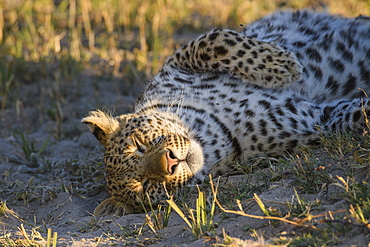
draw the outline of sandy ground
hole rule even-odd
[[[215,217],[216,227],[213,233],[198,240],[192,234],[185,223],[175,212],[171,213],[168,227],[154,232],[145,224],[146,220],[145,214],[106,218],[97,218],[92,215],[93,210],[107,195],[104,189],[104,177],[102,160],[103,148],[89,131],[87,127],[80,123],[81,118],[90,110],[97,108],[105,110],[114,110],[115,114],[125,113],[132,110],[134,101],[140,90],[118,78],[108,78],[92,71],[84,71],[80,77],[72,81],[61,84],[42,79],[19,87],[18,98],[4,110],[0,111],[0,200],[5,201],[9,210],[0,217],[0,237],[9,236],[14,240],[24,240],[25,236],[20,232],[21,224],[26,229],[27,235],[41,245],[45,245],[46,228],[58,233],[58,246],[132,246],[209,246],[213,244],[239,246],[266,246],[273,239],[293,236],[295,232],[305,231],[305,227],[297,227],[287,223],[280,223],[219,212]],[[292,178],[288,175],[271,185],[269,190],[259,194],[266,206],[273,207],[293,199],[294,191],[292,185]],[[332,202],[326,195],[304,195],[307,200],[322,199],[322,207],[313,213],[317,214],[349,207],[339,198]],[[367,241],[364,233],[357,231],[355,235],[341,236],[343,246],[353,245],[366,246]],[[239,185],[247,180],[247,175],[224,178],[220,190],[228,188],[228,184]],[[253,200],[245,200],[241,202],[249,214],[264,215]],[[21,135],[26,135],[34,153],[27,157],[23,149],[26,145],[22,141]],[[55,135],[58,131],[57,108],[62,116],[59,138]],[[333,193],[335,187],[329,186],[327,193]],[[36,153],[42,148],[42,153]]]

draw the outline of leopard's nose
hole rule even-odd
[[[169,174],[173,174],[174,172],[175,167],[179,164],[179,160],[174,154],[171,150],[168,150],[166,154],[167,164],[167,170]]]

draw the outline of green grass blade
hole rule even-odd
[[[163,227],[165,228],[169,227],[168,226],[169,221],[172,208],[169,204],[166,208],[164,217],[163,218]]]
[[[45,140],[40,148],[40,149],[37,153],[38,156],[45,150],[49,142],[51,136],[47,136],[49,137]]]
[[[201,204],[200,200],[201,202],[200,193],[202,192],[199,192],[198,198],[196,200],[196,227],[199,228],[200,228],[202,224],[201,221]]]
[[[50,247],[51,242],[52,230],[53,229],[49,228],[47,230],[47,240],[46,247]]]
[[[148,200],[151,212],[154,218],[154,224],[158,229],[159,227],[160,224],[159,223],[158,215],[156,214],[152,204],[149,196],[147,192],[146,195],[146,196]]]
[[[57,232],[54,232],[53,237],[53,242],[52,247],[56,247],[57,245],[57,234],[58,236]]]
[[[205,192],[201,191],[203,192],[199,192],[200,203],[201,211],[201,219],[202,225],[206,226],[207,224],[207,214],[206,205]]]

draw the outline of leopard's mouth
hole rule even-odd
[[[191,141],[187,153],[181,157],[178,151],[172,147],[168,147],[161,151],[161,163],[156,164],[157,170],[156,168],[157,176],[152,172],[143,177],[141,182],[140,197],[144,199],[146,193],[151,192],[156,194],[164,194],[168,195],[172,190],[175,190],[193,181],[194,177],[198,180],[202,179],[200,171],[203,169],[203,153],[199,144]],[[159,193],[155,190],[161,190],[161,193]],[[160,170],[163,172],[158,172]]]
[[[176,159],[177,163],[173,163],[175,158],[176,158],[175,154],[172,150],[166,154],[168,158],[168,163],[171,168],[169,169],[169,173],[166,187],[169,189],[178,188],[190,183],[191,185],[195,181],[202,181],[203,179],[204,173],[200,172],[204,169],[204,163],[203,152],[201,146],[196,142],[191,142],[189,149],[186,155],[183,159]]]
[[[202,148],[198,143],[194,141],[190,141],[190,144],[187,149],[188,149],[186,154],[181,154],[180,149],[172,147],[168,147],[164,149],[164,154],[165,162],[164,169],[166,172],[166,176],[173,177],[179,176],[191,178],[196,176],[203,168],[203,164],[204,162]],[[186,181],[183,182],[186,183]]]

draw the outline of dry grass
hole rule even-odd
[[[261,1],[223,0],[214,1],[210,0],[203,1],[147,0],[138,1],[116,0],[97,1],[87,0],[61,0],[57,1],[47,0],[26,0],[12,1],[8,0],[0,3],[0,36],[1,52],[7,60],[19,59],[23,61],[43,63],[60,61],[64,76],[72,76],[77,73],[75,63],[87,62],[90,66],[96,65],[97,60],[105,60],[111,73],[117,75],[135,67],[140,71],[144,71],[148,75],[156,72],[163,61],[174,49],[174,39],[175,34],[191,31],[198,33],[204,30],[217,26],[235,28],[270,13],[276,9],[297,8],[306,8],[327,9],[331,12],[349,16],[370,13],[370,4],[366,1],[335,1],[331,0],[323,1],[300,1],[296,0],[280,1],[273,1],[265,0]],[[11,75],[3,75],[3,91],[10,83]]]
[[[238,29],[240,24],[245,24],[278,9],[291,9],[313,8],[347,16],[353,16],[370,13],[370,3],[366,1],[303,0],[274,1],[266,0],[259,1],[229,0],[182,1],[172,0],[143,0],[139,1],[127,0],[108,0],[104,1],[82,0],[20,0],[16,1],[6,0],[0,2],[0,101],[2,110],[9,104],[13,106],[20,103],[17,92],[21,84],[35,82],[41,77],[51,78],[57,84],[49,90],[56,101],[52,115],[61,123],[63,116],[59,106],[61,101],[60,80],[68,81],[78,76],[83,69],[96,68],[108,75],[123,76],[133,84],[144,81],[158,70],[166,57],[181,43],[202,32],[218,26]]]

